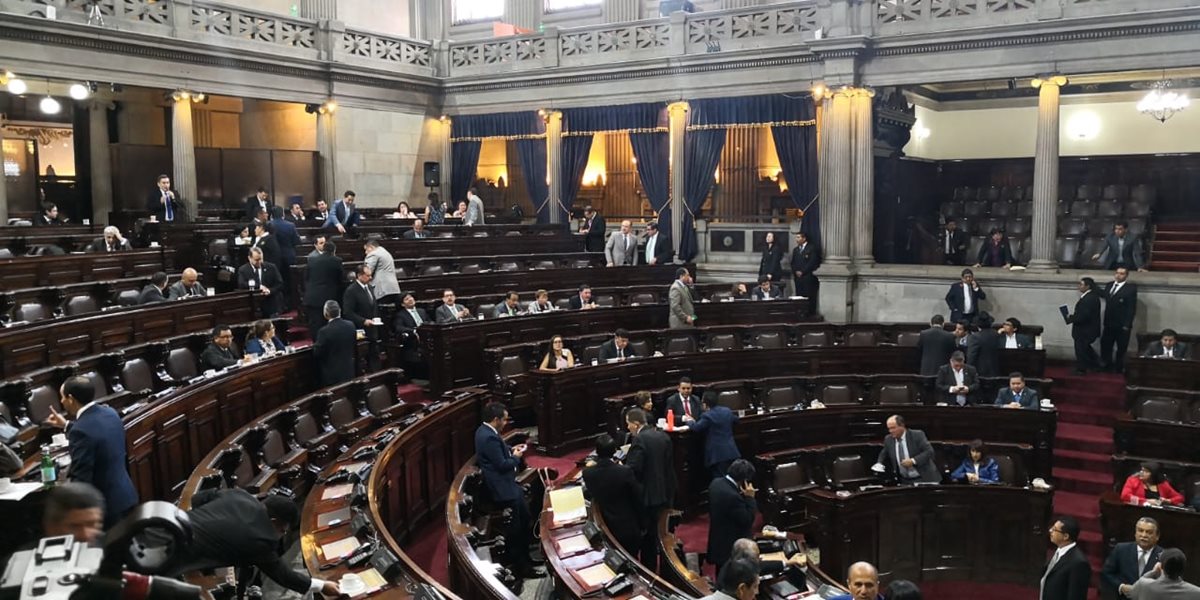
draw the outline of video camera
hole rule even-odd
[[[35,549],[17,552],[7,565],[0,580],[0,600],[200,600],[200,587],[169,578],[152,576],[166,571],[191,540],[191,528],[186,514],[168,502],[152,501],[138,507],[106,535],[102,548],[95,548],[68,535],[42,538]]]

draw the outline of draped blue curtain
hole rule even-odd
[[[714,182],[714,175],[726,138],[726,128],[688,130],[685,135],[684,200],[688,213],[683,218],[682,235],[677,245],[680,258],[685,262],[694,258],[698,252],[694,217],[700,210]]]
[[[658,221],[666,227],[660,227],[660,231],[670,231],[669,173],[670,169],[669,147],[670,143],[668,133],[655,132],[653,133],[630,133],[629,137],[633,153],[637,161],[637,169],[642,186],[646,193],[652,207],[658,214]]]
[[[546,180],[546,168],[547,162],[546,143],[545,139],[522,139],[516,141],[516,147],[527,190],[532,204],[535,209],[538,223],[549,223],[548,187]]]
[[[788,184],[788,193],[795,207],[802,208],[806,211],[801,224],[801,230],[812,240],[820,242],[820,225],[819,202],[814,202],[818,188],[817,143],[816,128],[811,126],[772,126],[771,131],[784,176]]]
[[[454,207],[459,200],[465,199],[467,191],[475,179],[481,148],[481,140],[453,142],[451,146],[451,198],[444,199],[450,207]]]
[[[593,133],[600,132],[662,128],[668,127],[665,103],[656,102],[614,106],[563,109],[563,132],[568,133]]]
[[[807,121],[814,119],[815,111],[810,94],[787,95],[783,94],[695,100],[689,102],[689,126],[742,125],[765,124]]]
[[[592,135],[563,136],[561,145],[560,186],[562,207],[551,207],[551,210],[560,210],[564,212],[564,221],[568,219],[574,200],[580,189],[584,172],[587,164],[593,137]]]
[[[482,140],[486,138],[521,138],[525,136],[544,136],[545,126],[543,119],[534,111],[517,112],[476,115],[458,115],[451,119],[451,198],[447,199],[451,206],[464,199],[467,191],[475,180]],[[544,137],[533,140],[544,145]],[[545,171],[543,150],[541,172]],[[544,183],[544,175],[540,178]]]

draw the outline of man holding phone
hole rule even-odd
[[[521,486],[516,480],[516,476],[520,471],[527,445],[521,444],[510,448],[504,441],[500,434],[508,421],[508,411],[503,403],[493,402],[484,407],[481,424],[475,433],[476,462],[482,474],[489,494],[498,507],[512,509],[512,516],[505,534],[507,553],[517,577],[528,578],[544,577],[545,573],[535,568],[529,549],[531,541],[532,517]]]

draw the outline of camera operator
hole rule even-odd
[[[284,587],[300,593],[312,591],[333,597],[340,594],[337,583],[313,578],[307,572],[291,570],[281,557],[284,550],[281,543],[288,533],[299,526],[300,514],[293,500],[278,496],[269,496],[261,501],[245,491],[237,489],[203,491],[192,498],[192,509],[187,514],[192,530],[192,544],[184,550],[178,573],[232,566],[239,569],[255,566],[266,576]]]

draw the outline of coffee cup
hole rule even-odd
[[[359,575],[352,573],[345,573],[342,577],[339,583],[339,588],[342,594],[352,596],[357,595],[366,590],[366,584],[363,579]]]

